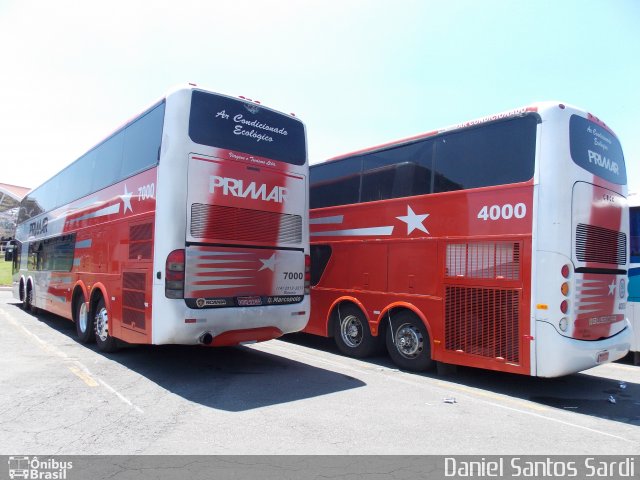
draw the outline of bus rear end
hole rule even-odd
[[[177,115],[188,115],[188,138],[178,150],[183,162],[183,172],[161,172],[170,182],[179,181],[184,188],[172,188],[175,201],[162,212],[159,206],[158,217],[174,215],[175,224],[181,226],[181,244],[158,258],[166,258],[163,300],[176,315],[176,321],[171,323],[159,318],[154,331],[154,343],[199,343],[216,346],[233,345],[268,340],[305,328],[309,313],[308,286],[308,219],[306,138],[303,124],[294,117],[276,112],[246,99],[237,99],[195,89],[191,92],[179,92],[174,103]],[[172,189],[165,184],[160,187]]]
[[[535,266],[536,291],[532,307],[535,312],[535,351],[537,376],[557,376],[586,369],[624,357],[629,349],[631,333],[626,316],[629,235],[625,164],[619,140],[606,125],[590,114],[562,105],[555,105],[541,111],[541,152],[539,158],[538,216],[535,234],[537,247]]]

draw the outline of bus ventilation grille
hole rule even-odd
[[[264,211],[222,206],[200,204],[194,203],[191,208],[191,221],[190,232],[192,237],[233,241],[258,242],[288,244],[299,244],[302,240],[302,216]]]
[[[129,245],[129,260],[151,260],[153,247],[153,227],[152,223],[145,223],[147,224],[134,225],[130,226],[129,237],[130,242]]]
[[[145,292],[146,274],[138,272],[123,272],[123,297],[122,301],[123,305],[123,310],[122,321],[125,326],[139,330],[146,330],[145,311]]]
[[[473,243],[448,244],[446,255],[446,277],[461,277],[479,279],[493,279],[516,280],[520,279],[520,244],[512,242],[479,242]]]
[[[619,265],[625,265],[627,260],[626,248],[627,246],[627,239],[625,233],[596,226],[584,224],[578,224],[576,230],[576,256],[579,261]]]
[[[446,291],[445,318],[445,349],[519,364],[520,360],[519,355],[519,290],[514,290],[447,286]]]

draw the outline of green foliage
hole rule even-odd
[[[10,286],[12,283],[12,262],[4,262],[4,258],[0,258],[0,286]]]

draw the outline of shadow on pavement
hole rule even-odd
[[[443,376],[433,371],[411,374],[442,380],[463,386],[529,401],[545,406],[633,425],[640,425],[640,384],[582,373],[551,379],[525,376],[465,367],[449,367]],[[332,339],[303,334],[286,335],[284,340],[293,343],[328,352],[339,354]],[[392,369],[398,369],[385,354],[367,359],[368,362]],[[622,361],[629,365],[634,365],[630,356]]]
[[[365,386],[364,382],[345,375],[247,347],[210,348],[195,346],[166,345],[160,346],[127,346],[112,354],[105,354],[99,351],[94,343],[84,347],[141,375],[165,389],[187,400],[212,408],[233,412],[242,411],[307,399]],[[77,342],[74,322],[46,312],[38,312],[35,317],[57,331]],[[106,379],[110,384],[115,381]]]

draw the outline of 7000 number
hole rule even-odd
[[[301,280],[304,278],[304,274],[301,272],[283,272],[285,281],[286,280]]]
[[[490,220],[496,221],[497,220],[508,220],[513,218],[520,219],[524,218],[526,215],[526,205],[523,203],[518,203],[514,205],[510,204],[486,206],[486,205],[482,207],[477,216],[477,218],[485,221]]]

